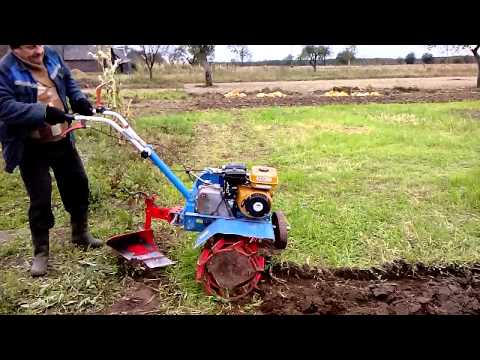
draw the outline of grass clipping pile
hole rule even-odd
[[[261,91],[254,95],[258,98],[270,98],[285,97],[288,96],[280,91],[267,92]],[[233,90],[229,92],[225,94],[224,93],[224,98],[242,98],[247,97],[247,94],[238,90]]]
[[[372,89],[363,90],[363,92],[360,88],[356,87],[352,88],[353,87],[335,87],[331,89],[333,90],[328,91],[323,94],[323,96],[330,97],[343,97],[352,96],[356,97],[375,96],[383,96],[379,92],[371,90]]]

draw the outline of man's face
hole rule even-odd
[[[13,52],[22,59],[34,64],[41,65],[43,62],[44,53],[44,49],[43,45],[21,45],[21,46],[15,49],[13,49]]]

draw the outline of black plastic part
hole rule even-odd
[[[246,165],[243,163],[229,163],[224,166],[224,169],[238,169],[246,171]]]
[[[70,114],[65,114],[66,119],[69,124],[70,124],[75,120],[75,116]]]
[[[282,211],[272,212],[272,224],[274,227],[274,234],[275,238],[274,243],[275,248],[282,250],[286,248],[287,246],[288,231],[286,218]]]
[[[269,213],[270,211],[270,204],[268,198],[263,194],[254,193],[248,197],[244,200],[244,205],[246,210],[251,216],[256,217],[262,217]],[[256,211],[253,206],[257,203],[261,203],[263,205],[262,210],[258,211]]]
[[[223,167],[223,172],[224,180],[232,186],[244,184],[247,182],[247,172],[246,165],[242,163],[229,163]]]
[[[141,157],[145,159],[147,159],[149,156],[148,152],[144,150],[144,151],[141,152]]]

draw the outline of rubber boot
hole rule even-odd
[[[47,270],[49,253],[49,230],[43,231],[32,231],[32,239],[34,251],[34,256],[31,267],[31,276],[36,277],[43,276],[47,274]]]
[[[103,246],[103,242],[99,240],[92,237],[88,230],[88,217],[86,213],[82,215],[71,219],[72,239],[72,243],[73,243],[86,249],[89,247],[94,248],[98,248]]]

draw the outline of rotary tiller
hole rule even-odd
[[[75,120],[65,134],[76,129],[86,128],[88,122],[99,122],[110,125],[137,148],[142,158],[151,160],[185,199],[185,205],[181,207],[163,208],[155,205],[155,196],[145,196],[145,221],[143,230],[113,237],[107,240],[107,244],[118,254],[127,260],[140,262],[150,269],[174,264],[158,248],[155,242],[151,222],[152,218],[164,220],[173,225],[182,227],[184,230],[200,232],[194,246],[202,248],[197,264],[196,281],[203,284],[204,288],[208,294],[233,299],[246,295],[256,288],[262,274],[266,272],[270,256],[287,247],[288,224],[282,211],[272,211],[272,196],[278,181],[276,169],[268,166],[253,166],[249,172],[245,165],[240,163],[231,163],[218,168],[205,168],[200,174],[194,175],[195,180],[190,190],[159,157],[150,145],[138,136],[123,116],[100,106],[100,91],[97,91],[97,107],[94,116],[75,115],[71,120]]]

